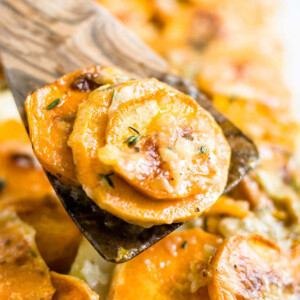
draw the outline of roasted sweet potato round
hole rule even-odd
[[[76,254],[79,243],[81,239],[81,234],[64,209],[59,200],[55,197],[54,192],[42,168],[35,158],[31,148],[30,142],[24,127],[20,122],[13,120],[0,123],[0,211],[9,208],[13,208],[21,219],[30,225],[35,229],[36,233],[35,237],[38,248],[44,260],[51,269],[56,271],[63,272],[68,270]]]
[[[102,208],[128,222],[147,227],[152,225],[184,221],[194,218],[214,203],[225,187],[230,158],[230,149],[220,129],[212,118],[199,107],[194,100],[170,87],[153,79],[146,79],[137,81],[132,81],[106,91],[97,90],[91,94],[87,102],[80,106],[69,143],[72,150],[78,178],[88,196],[92,199]],[[143,173],[144,165],[149,165],[149,172]],[[169,113],[161,114],[157,110],[165,110]],[[134,169],[139,165],[138,160],[142,161],[140,168]],[[174,190],[177,184],[179,191]],[[199,121],[196,117],[204,119]],[[149,119],[150,114],[154,115]]]
[[[75,72],[62,77],[55,82],[37,90],[28,96],[25,104],[28,120],[31,140],[35,154],[45,169],[66,183],[74,184],[78,184],[71,151],[67,144],[68,137],[72,130],[73,124],[79,104],[85,101],[93,90],[99,86],[112,85],[128,80],[128,77],[122,72],[116,69],[93,66]]]
[[[218,185],[223,189],[226,182],[230,153],[229,147],[220,129],[210,115],[188,96],[164,89],[156,93],[152,93],[148,96],[138,99],[131,100],[120,105],[117,111],[110,116],[106,134],[106,145],[99,149],[98,156],[102,163],[112,167],[114,171],[122,177],[130,184],[142,192],[156,199],[173,199],[184,198],[200,194],[209,195],[211,191],[219,190]]]
[[[36,231],[36,242],[41,255],[51,270],[54,270],[58,272],[64,272],[68,271],[77,253],[78,247],[81,240],[82,236],[78,229],[62,206],[58,199],[49,197],[44,197],[39,203],[35,202],[32,203],[28,200],[15,206],[16,209],[20,218],[32,226]]]
[[[36,300],[51,300],[55,290],[52,284],[49,271],[45,263],[38,252],[34,239],[35,232],[33,228],[21,221],[13,211],[7,210],[0,211],[0,299],[9,299]]]
[[[154,299],[173,300],[192,300],[197,299],[208,300],[209,298],[206,285],[204,285],[196,289],[193,288],[193,279],[191,276],[191,267],[196,262],[206,264],[210,254],[212,254],[214,249],[218,244],[218,237],[204,232],[198,229],[192,229],[176,233],[171,234],[133,259],[116,267],[108,299],[111,300],[128,300],[134,299],[138,300],[145,299],[150,300]]]
[[[7,204],[11,205],[17,203],[30,199],[30,200],[39,202],[40,198],[46,195],[55,195],[46,177],[42,168],[35,158],[32,152],[31,145],[23,125],[19,122],[11,119],[10,121],[0,122],[0,207]]]
[[[55,272],[51,272],[51,276],[53,284],[56,290],[52,300],[99,300],[99,296],[89,288],[89,286],[83,281],[77,278],[67,275],[59,274]]]
[[[280,250],[276,245],[258,235],[252,235],[248,236],[235,236],[227,240],[218,248],[217,252],[212,261],[211,268],[214,277],[208,287],[209,294],[211,300],[236,299],[298,299],[296,283],[292,275],[291,262]]]

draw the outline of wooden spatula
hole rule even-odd
[[[258,152],[252,141],[219,112],[215,109],[209,100],[190,82],[180,77],[171,74],[167,63],[125,28],[101,6],[90,0],[0,0],[0,48],[3,67],[25,127],[27,122],[24,110],[24,102],[28,93],[53,81],[62,75],[92,64],[120,67],[142,77],[155,77],[172,85],[183,92],[191,95],[206,109],[213,115],[221,127],[231,146],[232,152],[231,164],[226,191],[230,190],[234,186],[255,166],[258,160]],[[127,223],[102,210],[90,199],[86,195],[82,189],[63,184],[51,174],[47,174],[52,185],[66,210],[82,232],[100,254],[107,260],[114,262],[123,262],[130,259],[164,237],[181,225],[179,224],[155,226],[147,229]]]

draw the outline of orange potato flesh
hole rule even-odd
[[[215,189],[211,189],[208,193],[195,195],[191,197],[171,200],[162,200],[158,201],[141,193],[135,189],[116,173],[109,178],[113,181],[114,188],[109,185],[105,179],[101,178],[100,174],[108,174],[112,171],[112,167],[104,164],[98,159],[98,152],[100,148],[104,147],[106,143],[105,137],[110,114],[111,116],[128,101],[132,99],[137,99],[161,90],[167,89],[176,93],[178,92],[164,84],[152,79],[144,79],[144,80],[129,82],[115,88],[115,91],[111,90],[107,92],[97,90],[92,94],[87,102],[79,108],[73,131],[69,140],[69,144],[72,150],[78,178],[88,196],[92,199],[103,209],[130,223],[136,224],[141,226],[148,227],[157,224],[161,224],[185,221],[196,217],[213,204],[223,191],[227,178],[223,178],[220,183]],[[224,149],[224,172],[228,167],[228,147],[225,143],[220,146]],[[117,99],[111,104],[114,92],[117,94]]]
[[[55,290],[52,284],[49,271],[46,265],[40,255],[35,244],[34,237],[34,230],[19,219],[14,212],[6,210],[0,212],[0,295],[0,299],[11,300],[19,299],[26,300],[51,300]]]
[[[206,193],[211,190],[215,190],[220,183],[222,187],[227,179],[227,174],[230,155],[230,149],[220,129],[210,115],[188,96],[181,93],[165,89],[144,98],[132,100],[120,105],[118,109],[110,116],[106,136],[106,146],[99,150],[99,158],[105,164],[111,165],[114,171],[124,178],[127,182],[147,195],[156,199],[177,199]],[[133,147],[127,139],[140,137]]]
[[[34,228],[36,232],[36,242],[39,250],[43,258],[51,269],[58,271],[66,271],[70,266],[75,256],[81,237],[79,231],[63,208],[60,202],[54,195],[54,193],[41,167],[34,158],[29,139],[23,126],[20,122],[14,121],[0,122],[0,180],[4,183],[0,193],[0,211],[10,207],[14,208],[20,218]]]
[[[228,215],[233,216],[239,218],[243,218],[247,216],[250,212],[249,202],[240,200],[234,200],[234,199],[227,196],[220,196],[216,202],[209,208],[205,214],[205,215],[209,216],[224,215]]]
[[[294,277],[295,277],[297,283],[300,287],[300,243],[299,243],[292,249],[291,258],[292,264]]]
[[[51,276],[53,284],[56,289],[55,293],[52,300],[99,300],[99,296],[89,288],[89,286],[83,281],[71,276],[67,275],[59,274],[55,272],[51,272]]]
[[[128,80],[128,77],[120,71],[112,68],[106,68],[98,66],[92,66],[64,76],[59,79],[55,82],[37,90],[27,97],[25,104],[31,139],[35,154],[45,169],[60,179],[67,183],[78,185],[71,149],[67,146],[67,141],[71,132],[78,107],[78,105],[87,99],[92,90],[100,86],[108,84],[114,84]],[[57,105],[50,110],[45,108],[57,99],[60,99]]]
[[[258,103],[248,101],[244,99],[227,97],[219,95],[215,95],[213,98],[213,102],[216,107],[234,123],[238,125],[244,132],[256,142],[262,152],[264,145],[273,144],[283,149],[283,151],[291,152],[291,151],[295,152],[298,148],[298,141],[300,129],[298,124],[295,122],[286,109],[281,109],[275,110],[265,105]],[[262,162],[264,166],[266,158],[262,157]],[[274,165],[272,158],[270,163]]]
[[[54,193],[47,179],[41,166],[36,161],[33,154],[29,140],[24,127],[20,122],[11,120],[12,121],[0,122],[0,180],[4,182],[3,187],[0,192],[0,203],[15,203],[25,199],[38,200],[46,194],[50,195]]]
[[[288,107],[290,96],[289,92],[283,83],[280,71],[280,64],[279,60],[283,58],[280,52],[281,45],[272,38],[267,36],[267,41],[259,42],[265,38],[261,36],[254,35],[247,39],[240,38],[239,40],[230,42],[218,41],[213,44],[204,55],[198,74],[195,76],[199,87],[211,95],[218,94],[226,95],[227,97],[236,96],[242,96],[251,102],[261,103],[272,108]],[[253,47],[252,43],[256,43],[257,47]]]
[[[211,263],[211,269],[213,273],[213,278],[211,282],[208,286],[208,290],[211,300],[228,299],[294,299],[298,299],[299,295],[297,289],[296,283],[292,276],[291,265],[288,257],[284,255],[276,245],[258,235],[252,235],[248,236],[234,236],[223,243],[218,249]]]
[[[66,212],[61,204],[57,199],[46,198],[40,201],[40,204],[33,205],[28,201],[23,205],[23,209],[20,206],[20,211],[17,211],[20,218],[32,226],[36,231],[36,242],[41,255],[51,270],[54,270],[58,272],[64,272],[68,271],[76,256],[77,252],[82,236],[78,229]],[[28,207],[24,210],[24,206]],[[17,206],[15,210],[19,210]]]
[[[191,282],[188,278],[191,271],[191,263],[195,261],[206,261],[205,248],[215,248],[218,244],[218,237],[204,232],[198,229],[192,229],[176,233],[171,234],[133,259],[116,267],[108,299],[111,300],[143,299],[180,300],[209,299],[206,286],[200,288],[195,292],[191,292]]]

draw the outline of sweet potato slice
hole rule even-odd
[[[128,222],[146,227],[161,224],[185,221],[196,217],[215,202],[217,198],[222,192],[226,183],[230,152],[227,142],[221,136],[220,128],[210,132],[218,137],[214,141],[217,145],[220,139],[220,147],[217,153],[220,157],[216,157],[215,152],[212,156],[212,160],[223,160],[223,169],[217,183],[210,186],[207,191],[184,198],[159,200],[144,194],[138,191],[124,179],[126,168],[122,173],[123,178],[117,174],[110,174],[115,169],[110,165],[104,163],[104,153],[99,160],[99,149],[106,145],[106,135],[109,118],[115,116],[123,106],[141,98],[150,96],[159,92],[181,95],[177,97],[187,97],[168,86],[153,79],[144,79],[123,84],[112,90],[103,91],[97,90],[91,94],[87,102],[80,106],[71,136],[69,140],[69,144],[72,150],[78,178],[88,196],[92,199],[103,209]],[[117,132],[120,136],[119,141],[123,143],[124,137],[128,137],[129,132],[128,125],[138,126],[131,124],[127,120],[123,129]],[[206,164],[209,159],[207,154],[201,153],[206,158],[200,158]],[[127,149],[134,154],[141,154],[135,149]],[[141,116],[133,113],[132,117],[140,120]],[[125,144],[120,147],[129,148]],[[109,160],[109,150],[106,155]],[[193,106],[194,101],[189,99]],[[109,141],[109,129],[107,138]]]
[[[213,206],[209,208],[205,215],[210,216],[227,215],[239,218],[243,218],[247,216],[251,213],[250,212],[249,202],[242,200],[235,200],[232,198],[222,195],[224,196],[219,197],[218,199]]]
[[[141,299],[186,300],[200,299],[205,300],[209,298],[206,286],[201,287],[192,293],[192,282],[188,278],[191,271],[191,265],[194,261],[207,262],[207,248],[212,249],[218,245],[218,237],[204,232],[198,229],[191,229],[180,232],[171,234],[138,256],[127,262],[117,266],[114,275],[108,299],[113,300]]]
[[[50,195],[54,193],[41,167],[36,160],[32,152],[31,145],[23,125],[17,121],[12,120],[0,123],[0,180],[1,184],[0,189],[0,205],[16,203],[28,199],[39,201],[40,198],[47,194]]]
[[[82,236],[78,229],[66,212],[58,199],[50,197],[46,197],[38,203],[32,203],[28,201],[22,205],[21,203],[16,208],[17,211],[20,218],[32,226],[36,231],[36,242],[41,255],[51,270],[54,270],[58,272],[64,272],[68,271],[76,255]]]
[[[299,291],[295,281],[292,276],[291,266],[287,256],[284,255],[276,245],[258,235],[251,235],[249,236],[234,236],[223,243],[218,249],[211,263],[211,269],[213,273],[213,278],[208,287],[209,295],[212,300],[224,299],[297,299]]]
[[[89,288],[89,286],[83,281],[74,277],[67,275],[59,274],[55,272],[51,272],[51,276],[53,284],[56,289],[56,291],[53,297],[53,300],[99,300],[99,296]]]
[[[62,272],[68,270],[75,256],[81,238],[81,234],[64,209],[60,202],[54,195],[52,188],[45,175],[42,168],[36,160],[32,152],[30,141],[22,124],[16,121],[7,121],[0,124],[0,210],[8,208],[14,208],[20,218],[34,228],[36,232],[36,242],[41,255],[49,267],[54,270]]]
[[[238,97],[227,97],[219,95],[215,95],[213,98],[214,105],[227,117],[250,137],[260,148],[262,162],[261,164],[265,165],[266,161],[270,160],[270,164],[274,164],[274,158],[277,162],[277,158],[273,157],[269,159],[270,155],[267,148],[266,154],[262,152],[262,148],[268,144],[275,144],[277,149],[279,147],[284,151],[288,152],[297,151],[300,128],[298,124],[291,117],[289,112],[285,109],[279,109],[275,110],[263,104],[249,101]]]
[[[34,151],[38,159],[46,170],[66,183],[74,184],[78,184],[74,167],[71,150],[67,145],[67,141],[72,129],[78,106],[87,99],[91,91],[100,86],[107,85],[111,85],[128,80],[128,77],[120,71],[112,68],[106,68],[97,66],[93,66],[75,72],[62,77],[55,82],[37,90],[28,96],[25,103],[31,139]]]
[[[99,149],[99,158],[104,164],[112,166],[113,170],[122,177],[130,184],[144,193],[155,199],[173,199],[184,198],[200,194],[210,197],[211,191],[222,192],[227,180],[228,167],[230,159],[230,149],[219,127],[210,115],[188,96],[178,92],[163,89],[146,97],[129,101],[119,106],[118,110],[110,117],[106,134],[106,145]]]
[[[22,222],[13,211],[6,210],[0,212],[0,279],[0,299],[11,300],[17,299],[28,300],[51,300],[55,290],[52,284],[49,271],[46,265],[40,255],[35,244],[34,237],[34,232],[33,228]]]
[[[293,270],[293,273],[296,281],[299,286],[300,286],[300,243],[299,243],[292,249],[291,258]]]

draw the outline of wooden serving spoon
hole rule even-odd
[[[53,81],[65,74],[89,65],[95,64],[120,67],[141,77],[155,77],[175,87],[179,90],[190,95],[197,100],[199,104],[211,113],[221,127],[232,149],[231,165],[225,193],[238,183],[258,163],[258,152],[252,141],[219,112],[214,107],[208,99],[190,82],[178,76],[170,74],[170,70],[167,63],[124,27],[102,7],[90,0],[0,0],[0,47],[3,66],[16,103],[25,126],[27,126],[27,121],[24,109],[24,102],[28,93]],[[106,260],[114,262],[123,262],[132,258],[155,243],[180,226],[182,224],[161,225],[152,227],[147,229],[127,223],[102,210],[86,195],[82,189],[65,185],[52,175],[47,173],[49,179],[66,210],[82,232],[95,248]],[[120,251],[127,254],[120,256]]]

